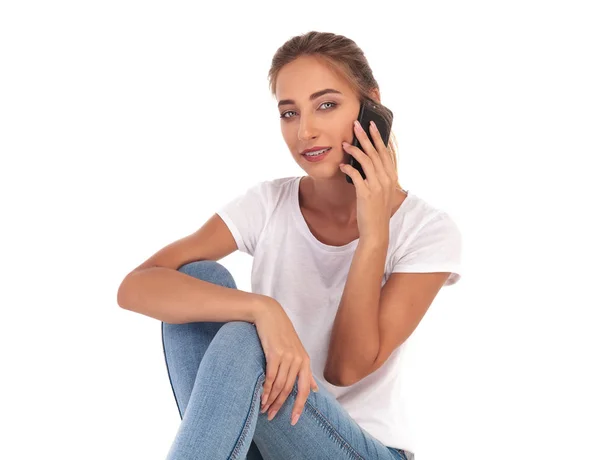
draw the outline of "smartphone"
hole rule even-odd
[[[376,146],[370,132],[370,122],[374,121],[384,143],[387,148],[389,140],[393,118],[393,114],[391,110],[380,104],[375,103],[370,100],[361,102],[359,114],[357,119],[366,133],[373,146]],[[349,164],[358,170],[364,180],[366,175],[359,161],[355,159],[352,155],[348,154],[350,158]],[[358,147],[364,152],[365,150],[354,133],[352,145]],[[346,181],[354,185],[351,177],[346,174]]]

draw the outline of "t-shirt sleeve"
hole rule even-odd
[[[221,217],[228,227],[232,234],[237,244],[238,250],[253,256],[259,239],[268,219],[271,202],[270,190],[268,181],[264,181],[250,187],[244,192],[218,209],[217,214]]]
[[[407,245],[405,250],[399,252],[393,262],[392,272],[413,272],[417,273],[436,272],[450,272],[451,274],[444,285],[453,285],[461,278],[461,264],[462,238],[460,230],[452,218],[446,212],[440,211],[419,229]]]

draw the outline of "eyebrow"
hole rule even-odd
[[[309,98],[311,101],[325,94],[329,93],[342,94],[340,91],[334,89],[328,88],[316,92],[312,94]],[[292,100],[290,99],[287,99],[279,101],[278,106],[279,108],[283,105],[287,105],[296,103]]]

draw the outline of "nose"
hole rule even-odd
[[[310,117],[303,117],[300,121],[298,131],[298,139],[301,141],[305,141],[315,137],[315,131],[313,127],[313,123]]]

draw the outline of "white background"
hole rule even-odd
[[[462,281],[442,290],[414,334],[411,383],[419,460],[463,459],[599,459],[600,397],[598,317],[598,157],[600,153],[599,16],[592,2],[571,1],[339,2],[119,2],[6,1],[0,5],[0,147],[2,307],[1,459],[164,459],[180,422],[165,366],[158,320],[119,308],[115,297],[123,276],[162,247],[196,230],[223,204],[261,180],[304,174],[283,142],[275,99],[268,92],[267,74],[274,51],[292,36],[313,30],[333,32],[351,37],[364,50],[381,88],[382,102],[395,113],[394,130],[399,142],[399,175],[402,186],[450,213],[461,229],[464,241]],[[250,290],[251,257],[238,252],[220,260],[233,274],[240,289]]]

